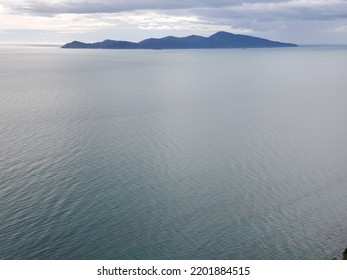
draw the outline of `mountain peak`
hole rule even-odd
[[[235,34],[229,32],[223,31],[219,31],[215,33],[210,36],[210,38],[213,37],[221,37],[235,35]]]

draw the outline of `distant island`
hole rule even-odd
[[[192,35],[185,37],[176,37],[172,36],[156,39],[154,38],[146,39],[137,43],[126,41],[105,40],[105,41],[93,43],[86,43],[75,41],[63,45],[62,48],[85,49],[206,49],[229,48],[264,48],[287,47],[299,47],[295,44],[273,41],[267,39],[244,35],[220,31],[208,37]]]

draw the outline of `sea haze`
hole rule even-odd
[[[329,259],[340,256],[347,245],[347,111],[346,74],[347,48],[321,47],[317,48],[198,50],[80,50],[27,46],[8,47],[2,46],[0,53],[0,259]]]

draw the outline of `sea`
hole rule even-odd
[[[249,49],[181,50],[90,50],[62,49],[57,46],[1,45],[0,54],[0,259],[133,260],[193,259],[230,260],[284,260],[339,259],[347,245],[347,46],[310,46],[294,48]]]

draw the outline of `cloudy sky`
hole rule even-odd
[[[35,43],[63,43],[74,40],[79,40],[87,42],[99,41],[107,39],[139,41],[149,37],[160,37],[168,35],[183,36],[191,34],[195,34],[207,36],[221,30],[236,33],[247,34],[277,40],[303,44],[312,43],[347,44],[347,0],[231,0],[94,0],[88,1],[82,0],[0,0],[0,43],[20,42]]]

